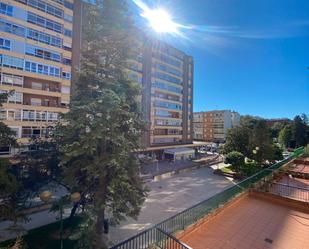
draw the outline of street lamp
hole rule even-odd
[[[63,249],[63,211],[64,213],[63,207],[65,203],[65,198],[68,198],[68,196],[64,196],[59,200],[60,218],[60,249]],[[46,203],[47,203],[51,200],[52,196],[52,192],[47,190],[48,191],[43,191],[39,196],[42,201]],[[70,198],[69,200],[74,203],[75,203],[79,202],[81,198],[81,194],[78,192],[74,192],[69,196]]]

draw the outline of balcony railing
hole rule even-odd
[[[278,183],[273,183],[269,185],[268,191],[271,193],[282,196],[306,202],[309,202],[309,188],[304,188],[296,186],[286,184]]]
[[[186,228],[209,214],[213,211],[226,203],[251,187],[266,177],[272,174],[272,171],[281,167],[285,164],[303,153],[303,148],[299,148],[288,158],[265,169],[255,174],[234,186],[231,187],[222,192],[199,203],[181,212],[158,224],[117,245],[110,248],[113,249],[149,249],[153,245],[163,249],[169,249],[170,247],[164,244],[160,247],[161,243],[160,237],[155,235],[157,230],[158,230],[173,238],[173,234]],[[183,249],[189,247],[182,247],[171,247],[174,248],[179,248]]]
[[[185,245],[172,235],[167,233],[161,229],[156,227],[147,230],[119,244],[115,247],[111,247],[113,248],[122,249],[158,249],[156,248],[165,249],[191,249],[191,248]]]

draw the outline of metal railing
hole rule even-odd
[[[269,190],[267,190],[271,193],[282,196],[306,202],[309,202],[309,188],[305,188],[286,184],[278,183],[272,183],[271,185],[270,183]]]
[[[124,249],[131,249],[135,248],[142,249],[191,249],[191,248],[185,245],[172,235],[168,233],[157,227],[153,227],[151,228],[146,230],[128,239],[113,247],[111,248]]]
[[[162,232],[167,236],[173,238],[173,234],[186,228],[212,212],[223,205],[266,177],[272,174],[274,170],[278,169],[288,162],[297,157],[303,153],[303,148],[299,148],[288,158],[273,165],[257,173],[233,186],[179,213],[148,229],[110,248],[111,249],[145,249],[160,248],[164,249],[170,247],[159,247],[161,241],[157,234],[158,234],[158,230]],[[151,247],[154,245],[158,247]],[[178,247],[184,249],[185,247]],[[171,249],[177,248],[176,246]]]

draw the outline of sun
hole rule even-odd
[[[162,9],[148,9],[143,11],[145,12],[141,14],[143,15],[142,16],[147,19],[150,25],[156,32],[161,33],[178,33],[178,31],[179,25],[173,21],[171,17],[168,13],[168,12]]]

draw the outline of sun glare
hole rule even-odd
[[[149,23],[154,30],[160,33],[177,33],[178,31],[178,27],[177,23],[173,22],[172,18],[171,17],[165,10],[161,9],[153,9],[155,10],[148,9],[141,15],[149,21]]]

